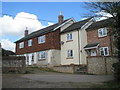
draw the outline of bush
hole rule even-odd
[[[113,66],[114,70],[114,74],[115,80],[117,80],[120,84],[120,62],[116,63],[114,63]]]

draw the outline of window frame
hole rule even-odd
[[[73,40],[73,36],[72,33],[68,33],[67,36],[67,41]]]
[[[46,59],[46,51],[42,51],[38,52],[38,59],[41,60]],[[42,57],[42,54],[44,54],[44,57]]]
[[[20,42],[19,45],[20,50],[22,48],[24,48],[24,42]]]
[[[105,27],[103,28],[99,28],[98,31],[98,37],[103,37],[107,36],[107,28]],[[101,33],[101,34],[100,35],[100,33]]]
[[[74,50],[71,49],[67,50],[67,58],[73,58],[73,51]]]
[[[45,42],[45,38],[46,40],[45,35],[41,35],[43,36],[39,36],[38,39],[38,44],[46,43]],[[41,40],[42,38],[43,40],[44,41]],[[44,40],[43,38],[44,36]]]
[[[29,40],[28,41],[28,46],[32,46],[32,39],[31,39]]]
[[[99,49],[100,51],[100,56],[105,56],[109,56],[109,47],[102,47]],[[107,54],[105,54],[105,49],[107,49]],[[101,53],[102,51],[103,53],[103,55]],[[101,51],[101,49],[102,49],[102,50]]]

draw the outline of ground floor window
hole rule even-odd
[[[109,54],[109,48],[107,47],[101,47],[100,50],[100,55],[103,56],[108,56]]]
[[[38,54],[38,59],[45,59],[46,57],[46,51],[40,51]]]
[[[73,58],[73,50],[67,50],[67,58]]]

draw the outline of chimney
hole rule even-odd
[[[27,26],[24,34],[24,36],[27,36],[28,34]]]
[[[64,15],[63,17],[62,12],[60,12],[60,15],[58,17],[58,22],[60,25],[63,21],[64,19]]]

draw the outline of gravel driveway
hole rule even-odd
[[[87,88],[92,87],[96,85],[101,84],[106,81],[113,80],[113,76],[109,75],[87,75],[71,74],[58,73],[52,72],[40,72],[42,73],[30,74],[3,74],[3,88]]]

